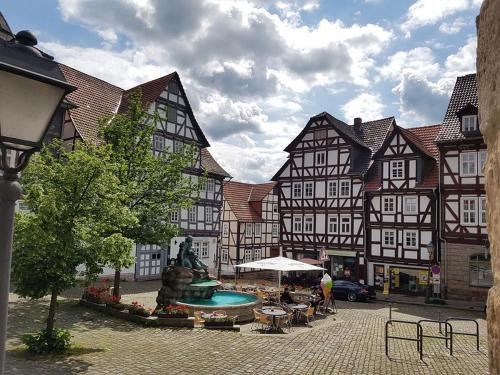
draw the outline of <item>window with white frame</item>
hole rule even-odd
[[[188,221],[191,223],[195,223],[196,221],[196,217],[197,207],[195,206],[193,206],[188,209]]]
[[[192,244],[192,248],[195,255],[199,257],[200,257],[200,242],[196,241],[195,240]]]
[[[325,151],[321,151],[316,153],[316,164],[317,166],[321,166],[326,164],[326,153]]]
[[[278,224],[272,224],[272,235],[273,237],[277,237],[278,235]]]
[[[262,232],[262,224],[260,223],[255,223],[255,236],[261,236]]]
[[[383,197],[383,213],[395,213],[395,197]]]
[[[213,208],[210,206],[206,206],[205,209],[205,221],[208,225],[209,224],[213,223]]]
[[[391,176],[391,178],[396,179],[403,179],[405,175],[404,174],[404,161],[400,160],[394,160],[390,162]]]
[[[302,196],[302,183],[293,183],[293,198],[301,198]]]
[[[246,226],[246,230],[245,234],[247,237],[251,237],[253,232],[253,224],[251,223],[247,223]]]
[[[261,249],[257,248],[258,249],[254,249],[254,261],[257,261],[261,259]]]
[[[224,224],[223,222],[223,235],[224,237],[228,237],[229,233],[229,223],[225,222]]]
[[[461,197],[461,225],[477,225],[477,197]]]
[[[296,232],[302,232],[302,217],[300,216],[294,216],[293,219],[293,231]]]
[[[177,223],[179,219],[179,213],[176,209],[175,211],[172,211],[170,217],[170,221],[173,223]]]
[[[417,243],[418,245],[417,238],[417,231],[404,231],[404,242],[405,248],[417,248]]]
[[[472,132],[476,130],[477,130],[477,116],[475,115],[470,115],[466,116],[462,116],[462,128],[463,132]]]
[[[273,213],[278,213],[278,204],[274,204],[273,203],[272,208]]]
[[[313,196],[313,182],[305,182],[304,187],[304,197],[307,198],[312,198]]]
[[[486,161],[487,154],[487,150],[480,150],[478,153],[478,169],[479,175],[483,175],[483,171],[484,165]]]
[[[333,198],[337,197],[337,181],[328,181],[328,185],[327,192],[329,198]]]
[[[201,244],[201,257],[204,258],[208,258],[209,256],[209,242],[205,241],[204,240]]]
[[[338,217],[336,216],[329,216],[328,219],[328,233],[331,234],[337,234],[338,232]]]
[[[244,261],[245,263],[253,261],[252,260],[252,250],[250,249],[245,249],[244,256]]]
[[[161,135],[156,134],[154,135],[153,136],[153,146],[155,151],[163,151],[165,147],[165,138]]]
[[[173,150],[174,152],[178,152],[181,151],[182,147],[183,147],[183,143],[181,141],[175,140],[174,141],[173,145]]]
[[[413,215],[417,214],[417,197],[404,197],[404,214],[411,215]]]
[[[351,232],[351,216],[341,216],[340,219],[340,233],[343,234],[350,234]]]
[[[475,152],[465,152],[460,154],[460,175],[463,176],[475,176],[477,172],[476,173],[477,161],[477,153]]]
[[[304,233],[313,233],[313,216],[309,215],[304,217]]]
[[[229,259],[228,253],[228,249],[226,248],[222,248],[221,251],[221,262],[224,263],[228,263],[228,257]]]
[[[349,180],[341,180],[340,183],[340,192],[339,196],[342,197],[349,197],[351,194],[351,181]]]
[[[210,178],[208,178],[206,184],[206,191],[209,192],[214,192],[215,190],[215,180]]]
[[[487,214],[486,207],[486,197],[480,197],[479,200],[479,212],[480,224],[482,225],[486,225],[487,223],[487,219],[486,212]]]
[[[384,230],[383,233],[383,242],[384,246],[394,247],[395,245],[395,231],[393,230]]]

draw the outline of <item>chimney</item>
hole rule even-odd
[[[361,134],[361,131],[362,119],[358,117],[354,118],[354,129],[357,134]]]

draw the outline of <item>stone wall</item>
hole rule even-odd
[[[500,374],[500,47],[500,0],[485,0],[482,5],[480,14],[477,20],[478,38],[477,63],[478,92],[479,100],[479,111],[481,130],[488,147],[488,155],[485,168],[488,216],[488,228],[492,266],[492,270],[494,274],[494,286],[489,290],[487,312],[488,326],[490,374]]]
[[[474,287],[470,286],[470,256],[484,253],[484,247],[481,245],[473,245],[449,243],[446,244],[447,248],[446,263],[448,293],[448,298],[453,299],[462,299],[472,301],[479,301],[486,302],[488,292],[488,288]]]

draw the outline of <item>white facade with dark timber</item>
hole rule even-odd
[[[214,273],[219,246],[219,226],[222,203],[223,180],[230,175],[213,159],[208,150],[209,144],[196,120],[179,77],[176,72],[145,83],[128,90],[122,89],[60,63],[60,68],[67,81],[79,88],[68,96],[68,104],[61,115],[61,126],[54,126],[53,130],[58,133],[70,150],[78,141],[95,142],[98,137],[98,122],[101,117],[126,110],[128,95],[137,90],[141,91],[143,103],[151,113],[158,112],[160,118],[156,125],[157,130],[152,139],[152,148],[154,153],[176,151],[185,145],[194,145],[196,149],[196,159],[192,166],[185,170],[186,175],[196,179],[206,172],[208,179],[194,206],[189,209],[182,209],[172,214],[170,219],[182,229],[183,235],[172,239],[169,246],[136,244],[134,251],[136,262],[135,267],[123,271],[122,275],[127,278],[144,279],[154,279],[160,277],[163,267],[168,264],[169,259],[176,257],[180,243],[188,235],[192,235],[194,250],[209,267],[210,272]],[[112,274],[114,270],[105,270],[105,274]]]
[[[307,257],[316,258],[323,247],[330,256],[330,262],[326,264],[332,274],[337,277],[349,276],[355,279],[364,280],[364,257],[365,252],[363,212],[363,186],[364,176],[370,163],[372,153],[378,150],[393,122],[393,118],[371,122],[361,123],[361,119],[356,119],[355,126],[349,126],[325,112],[311,118],[305,128],[285,150],[290,153],[288,160],[272,179],[278,182],[281,229],[281,241],[284,253],[297,259]]]
[[[438,150],[433,142],[441,125],[428,126],[406,129],[395,125],[384,144],[374,156],[374,162],[369,172],[365,189],[366,193],[367,233],[367,283],[382,290],[384,281],[389,281],[391,290],[407,293],[424,293],[428,284],[428,268],[431,262],[427,248],[430,243],[434,244],[436,257],[439,253],[438,249],[437,214],[439,210],[438,203]]]
[[[482,300],[486,300],[487,292],[493,281],[489,256],[489,246],[486,222],[486,195],[484,183],[483,167],[487,154],[486,146],[480,131],[478,113],[478,101],[475,73],[457,78],[443,123],[443,127],[436,139],[440,153],[441,233],[443,244],[443,255],[445,283],[450,297]]]
[[[224,184],[224,191],[223,212],[221,220],[221,275],[225,276],[237,273],[243,273],[250,270],[235,268],[235,265],[258,260],[279,255],[279,217],[278,196],[275,192],[275,183],[251,184],[229,181]]]

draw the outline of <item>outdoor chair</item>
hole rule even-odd
[[[261,328],[267,330],[272,329],[273,326],[273,322],[272,317],[269,316],[260,312],[259,313],[259,321],[261,325]]]
[[[310,320],[314,320],[315,319],[314,312],[314,307],[308,307],[307,310],[303,311],[299,311],[299,316],[304,318],[306,320],[308,327],[309,325]]]
[[[260,321],[261,313],[257,309],[253,309],[254,316],[254,320],[251,327],[251,330],[254,330],[256,326],[258,329],[260,325],[261,327],[261,319]]]

